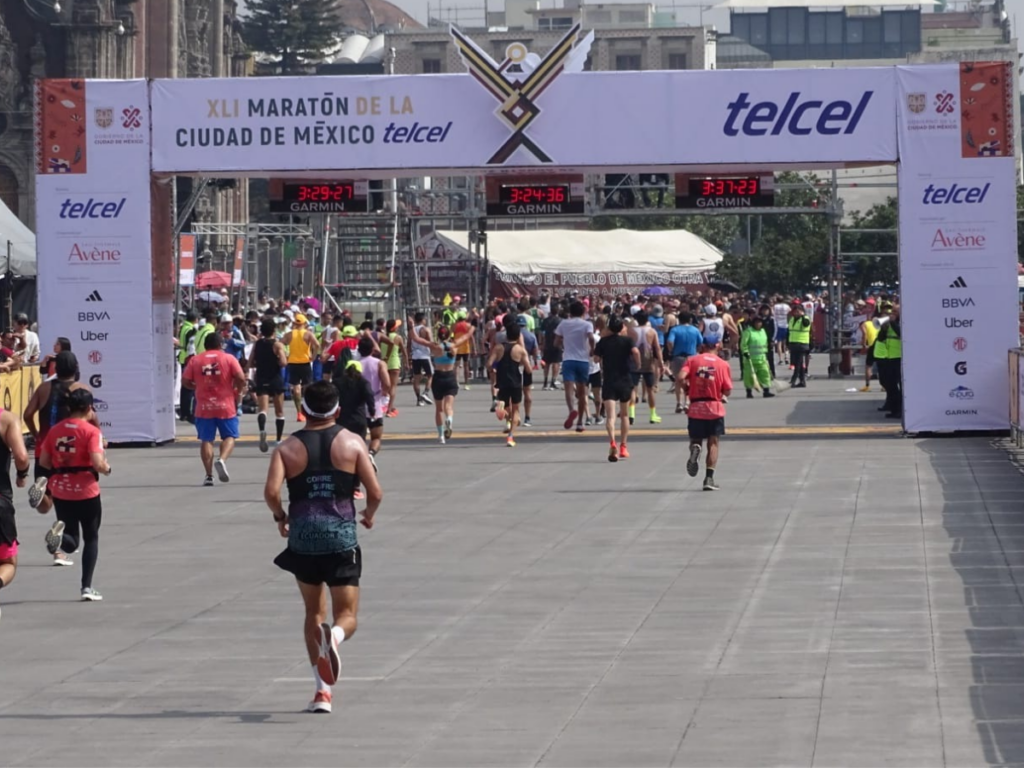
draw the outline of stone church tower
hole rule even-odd
[[[107,78],[220,77],[248,75],[251,64],[240,37],[236,0],[0,0],[0,199],[31,228],[35,229],[32,125],[33,80],[44,77]],[[246,221],[248,217],[247,185],[241,180],[234,189],[209,190],[196,206],[195,218],[205,221]],[[184,180],[185,194],[190,185]]]

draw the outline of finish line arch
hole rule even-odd
[[[453,29],[467,73],[445,75],[38,82],[36,103],[37,235],[41,335],[71,337],[86,379],[95,386],[105,433],[114,442],[160,442],[173,439],[173,296],[175,284],[168,176],[175,175],[391,178],[397,176],[512,173],[675,172],[733,173],[898,164],[901,297],[903,312],[904,427],[909,431],[1002,430],[1008,426],[1007,350],[1018,345],[1016,214],[1012,72],[1005,62],[845,69],[581,72],[591,38],[576,27],[530,69],[518,49],[499,63]]]

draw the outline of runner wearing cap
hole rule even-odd
[[[700,325],[700,329],[702,334],[704,343],[709,346],[715,349],[719,349],[724,339],[725,325],[721,318],[717,317],[718,309],[714,304],[708,304],[704,309],[705,316]]]
[[[297,420],[301,422],[306,420],[301,407],[302,388],[312,383],[312,359],[320,352],[319,344],[315,336],[307,327],[308,323],[305,315],[299,313],[294,315],[292,330],[282,338],[282,342],[288,349],[288,378],[297,414]]]

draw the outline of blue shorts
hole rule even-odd
[[[585,361],[565,360],[562,364],[562,369],[563,381],[567,383],[578,383],[587,384],[589,381],[589,371],[590,367],[589,362]]]
[[[196,418],[195,423],[198,439],[203,442],[215,442],[218,432],[221,440],[232,438],[236,439],[240,437],[239,418],[235,416],[230,418]]]
[[[778,342],[783,342],[787,341],[788,335],[788,328],[776,328],[775,341]]]

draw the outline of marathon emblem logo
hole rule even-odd
[[[57,438],[56,443],[56,450],[60,453],[73,453],[75,449],[75,435],[68,435]]]
[[[488,166],[505,164],[520,146],[542,163],[555,162],[524,131],[541,113],[536,100],[563,71],[578,72],[582,70],[594,38],[592,31],[580,40],[581,25],[577,22],[544,57],[530,53],[523,43],[512,43],[507,47],[505,60],[499,65],[483,50],[453,26],[449,31],[469,72],[500,104],[495,113],[513,133],[488,161]]]

